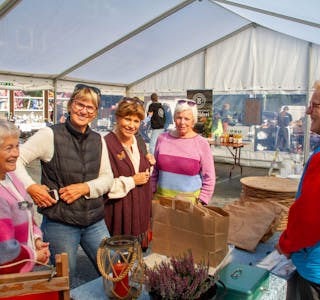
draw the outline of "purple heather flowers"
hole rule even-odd
[[[151,293],[167,300],[188,299],[188,300],[197,299],[211,287],[215,284],[214,278],[208,275],[209,266],[202,263],[195,266],[191,250],[190,250],[182,256],[171,257],[169,262],[162,262],[152,268],[145,267],[145,285],[147,290]]]

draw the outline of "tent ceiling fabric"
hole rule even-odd
[[[103,79],[103,81],[129,84],[139,78],[143,77],[156,70],[185,56],[233,31],[249,22],[239,17],[220,7],[212,5],[206,1],[202,2],[197,1],[182,9],[127,41],[114,48],[86,65],[70,74],[71,77],[81,78],[91,73],[95,80]]]
[[[300,39],[318,44],[320,44],[320,18],[313,9],[317,8],[320,9],[320,2],[316,0],[310,0],[310,2],[314,2],[315,6],[311,7],[308,4],[308,15],[302,14],[300,12],[304,12],[304,7],[301,6],[299,12],[299,7],[298,3],[305,5],[306,4],[299,1],[290,1],[291,5],[286,1],[279,1],[277,9],[273,11],[269,11],[270,15],[258,12],[248,9],[241,8],[236,6],[221,4],[224,7],[247,19],[251,20],[253,22],[274,30]],[[301,20],[301,22],[294,22],[280,17],[272,16],[272,12],[290,17],[293,19]],[[284,4],[290,8],[293,6],[292,14],[288,15],[285,8]],[[259,6],[264,7],[267,5],[266,1],[259,1]],[[303,20],[307,21],[313,24],[313,26],[302,24]],[[252,1],[236,1],[238,2],[251,4]]]
[[[197,59],[191,58],[192,54],[232,34],[254,22],[266,28],[315,44],[316,52],[311,53],[311,58],[319,53],[320,37],[320,17],[318,13],[320,6],[320,1],[316,0],[301,1],[295,0],[261,1],[249,0],[227,1],[201,0],[189,1],[175,0],[93,0],[89,1],[85,0],[22,0],[0,18],[0,80],[15,75],[23,75],[22,79],[35,77],[44,79],[41,86],[54,85],[53,79],[67,82],[72,81],[93,82],[118,86],[122,93],[126,87],[176,63],[187,71],[186,83],[192,78],[192,72],[187,70],[186,63],[180,60],[185,57],[198,71],[196,76],[202,75],[205,60],[203,52]],[[281,15],[316,24],[312,26],[282,18]],[[203,76],[193,83],[206,86],[206,80]],[[167,74],[179,73],[179,68],[168,70]],[[8,1],[0,1],[0,11]],[[211,65],[208,73],[215,73]],[[199,61],[202,65],[196,67],[195,61]],[[30,86],[35,84],[35,78]],[[162,85],[165,79],[161,79]]]

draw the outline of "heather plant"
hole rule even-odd
[[[190,300],[195,299],[199,299],[202,294],[207,292],[209,288],[216,284],[214,277],[210,277],[208,273],[209,267],[203,263],[195,265],[191,250],[181,256],[171,257],[169,261],[164,261],[152,268],[146,267],[145,272],[145,285],[147,290],[152,294],[159,296],[163,299],[169,300],[186,299]]]

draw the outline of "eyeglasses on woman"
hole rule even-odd
[[[81,111],[85,109],[86,109],[87,113],[92,114],[96,111],[96,107],[90,105],[86,105],[76,100],[73,100],[72,103],[73,103],[76,110]]]

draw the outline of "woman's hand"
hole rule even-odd
[[[144,171],[146,172],[140,172],[134,175],[133,178],[136,186],[138,185],[142,185],[148,182],[150,177],[150,173],[149,170]]]
[[[48,264],[50,256],[49,245],[49,243],[45,242],[44,242],[39,238],[35,241],[36,253],[36,261],[37,261],[44,264]]]
[[[76,184],[72,184],[65,187],[59,189],[59,194],[61,199],[65,202],[69,204],[73,203],[74,201],[78,199],[82,196],[89,195],[90,191],[88,184],[84,183],[80,183]]]
[[[33,200],[35,204],[39,207],[47,207],[52,206],[52,205],[57,203],[57,201],[49,195],[48,190],[49,192],[49,188],[45,185],[36,184],[32,184],[27,188],[27,192],[29,193]]]
[[[150,153],[148,153],[147,152],[146,157],[149,162],[151,166],[154,166],[156,162],[154,155]]]

